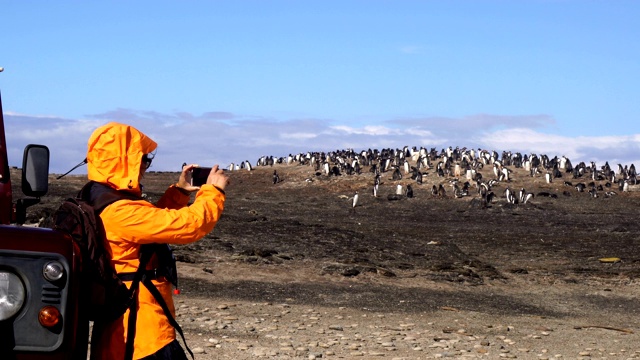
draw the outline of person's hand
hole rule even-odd
[[[192,169],[199,165],[195,164],[191,164],[189,165],[183,166],[178,182],[176,185],[177,187],[186,191],[191,192],[199,190],[199,187],[195,186],[192,186],[190,181],[191,173]]]
[[[216,163],[213,167],[207,179],[206,184],[210,184],[215,186],[221,190],[224,190],[229,183],[229,179],[222,169],[219,169],[219,167]]]

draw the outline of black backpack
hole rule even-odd
[[[189,353],[193,356],[191,350],[187,347],[182,330],[173,317],[160,293],[150,280],[158,276],[163,276],[177,287],[177,276],[174,258],[168,244],[149,244],[141,245],[140,254],[140,265],[137,271],[132,273],[117,274],[111,263],[111,258],[103,224],[99,215],[107,206],[119,200],[141,200],[143,199],[125,191],[118,191],[100,183],[91,181],[85,185],[76,198],[67,198],[54,213],[54,229],[69,234],[81,251],[82,264],[81,273],[81,307],[90,321],[111,322],[122,316],[130,308],[128,337],[126,347],[126,359],[131,359],[133,352],[133,343],[137,313],[137,294],[141,283],[150,291],[163,309],[170,322],[181,336]],[[150,258],[153,254],[157,255],[160,265],[158,269],[145,270]],[[132,281],[130,289],[125,285],[123,280]]]

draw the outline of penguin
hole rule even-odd
[[[387,159],[386,161],[385,159],[384,166],[382,168],[382,172],[384,172],[388,170],[391,165],[391,159]]]
[[[491,204],[492,203],[495,196],[494,192],[491,191],[487,193],[485,197],[486,197],[486,200],[487,204]]]
[[[589,191],[589,195],[590,193],[591,197],[596,198],[598,197],[597,191],[595,187],[592,187]]]
[[[438,189],[435,184],[434,186],[433,184],[431,191],[431,195],[435,197],[436,196],[438,195]]]
[[[376,197],[377,197],[378,193],[378,186],[380,186],[376,183],[375,185],[374,183],[373,190],[373,196]]]
[[[583,192],[585,191],[586,185],[583,183],[578,183],[575,187],[578,192]]]
[[[354,167],[353,165],[354,171],[357,175],[359,175],[361,174],[361,167],[359,163],[359,162],[356,161]]]
[[[323,170],[324,174],[328,176],[329,174],[330,176],[330,167],[328,162],[324,162],[322,165],[323,166]]]
[[[511,192],[512,192],[510,188],[508,186],[504,191],[504,195],[508,202],[510,198],[512,196]]]
[[[504,167],[505,168],[502,168],[503,181],[510,182],[511,182],[510,174],[511,172],[508,168]]]
[[[526,192],[528,193],[525,193],[524,197],[521,202],[525,204],[530,200],[534,198],[535,195],[532,193],[530,192]]]
[[[399,183],[396,187],[396,195],[403,195],[403,186],[400,184]]]
[[[545,179],[546,183],[552,183],[552,174],[548,172],[545,175]]]
[[[461,188],[456,184],[454,184],[454,196],[457,198],[461,198],[469,195],[468,190],[469,189]]]
[[[499,168],[497,163],[494,163],[493,166],[493,171],[494,177],[499,178],[501,173],[500,168]]]
[[[358,196],[358,191],[355,191],[355,194],[348,200],[352,200],[352,211],[356,212],[355,211],[355,209],[358,204],[359,194]]]
[[[273,184],[276,184],[281,181],[280,180],[279,175],[278,175],[276,170],[274,170],[273,175]]]
[[[442,198],[446,197],[446,191],[443,185],[441,184],[440,184],[437,190],[437,195]]]
[[[397,167],[395,167],[395,168],[392,175],[392,179],[395,180],[401,180],[402,178],[402,174],[399,168]]]
[[[462,196],[460,192],[461,192],[460,187],[456,184],[458,183],[452,183],[451,185],[453,189],[453,194],[455,198],[461,198]]]
[[[412,185],[407,185],[406,190],[406,194],[405,194],[407,198],[413,198],[414,194],[413,195],[413,190],[411,186]]]
[[[520,202],[524,203],[525,201],[524,202],[527,193],[525,189],[524,188],[520,188],[522,189],[519,192],[518,197],[520,201]]]
[[[511,189],[507,187],[505,190],[504,194],[506,199],[509,204],[517,204],[518,202],[518,200]]]
[[[468,181],[466,181],[463,183],[462,190],[468,194],[469,189],[471,185]]]
[[[476,181],[476,183],[477,193],[481,195],[485,195],[489,190],[488,186],[483,182],[479,181]]]

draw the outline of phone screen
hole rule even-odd
[[[209,167],[194,167],[192,170],[191,185],[194,186],[200,186],[206,183],[206,181],[212,169]]]

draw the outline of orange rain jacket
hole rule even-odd
[[[171,185],[155,206],[144,200],[119,200],[106,207],[101,214],[112,254],[112,263],[118,273],[135,272],[138,266],[140,245],[150,243],[185,244],[194,242],[211,232],[220,217],[224,207],[225,194],[212,185],[203,185],[197,193],[193,204],[187,207],[190,197]],[[155,150],[157,144],[142,133],[130,126],[112,122],[95,130],[88,142],[88,179],[111,186],[115,189],[129,191],[137,195],[142,194],[139,181],[142,156]],[[140,286],[135,340],[134,359],[142,358],[154,353],[175,339],[175,332],[158,303],[144,286]],[[94,324],[91,359],[124,359],[128,314],[128,310],[120,319],[108,324]],[[167,281],[153,280],[174,316],[175,310],[172,298],[172,285]],[[157,265],[157,260],[153,256],[147,269],[154,269]]]

